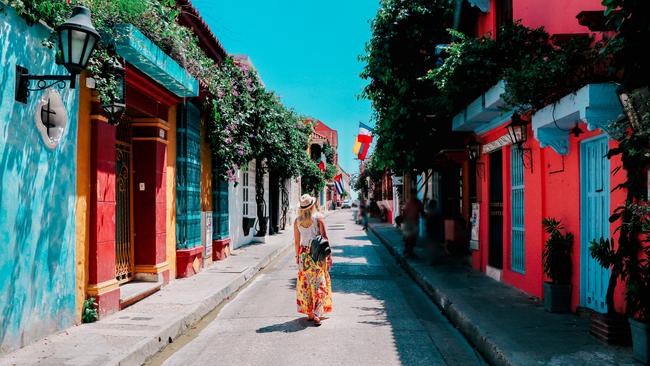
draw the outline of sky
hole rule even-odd
[[[351,152],[358,130],[358,123],[363,122],[370,125],[371,110],[370,101],[357,99],[366,82],[358,76],[364,67],[357,57],[363,53],[365,43],[371,36],[369,21],[375,16],[380,0],[334,0],[326,1],[304,0],[194,0],[193,4],[227,51],[232,54],[245,54],[249,56],[267,88],[277,93],[285,105],[300,113],[320,120],[339,132],[339,163],[347,173],[358,173],[359,162]]]

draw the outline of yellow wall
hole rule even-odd
[[[200,136],[201,152],[201,211],[212,211],[212,175],[211,152],[210,147],[206,140],[206,122],[203,118],[201,126],[201,136]]]
[[[81,323],[81,317],[88,279],[88,271],[89,226],[90,184],[90,137],[91,127],[90,123],[91,105],[91,90],[85,87],[85,74],[81,74],[79,82],[79,102],[78,121],[77,154],[76,197],[76,255],[75,259],[76,267],[76,322]]]
[[[166,233],[166,240],[167,248],[166,253],[170,271],[169,275],[171,280],[176,278],[176,171],[176,116],[177,106],[171,106],[168,112],[168,122],[169,128],[168,133],[167,156],[166,181],[167,228]]]

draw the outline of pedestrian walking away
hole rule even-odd
[[[404,255],[407,257],[413,256],[413,252],[419,231],[419,219],[424,213],[424,208],[422,202],[417,197],[417,190],[413,189],[412,188],[410,197],[404,208],[403,217],[403,233],[405,246],[404,249]]]
[[[294,244],[298,271],[296,289],[298,312],[307,315],[309,321],[313,321],[315,326],[320,326],[324,315],[332,311],[331,286],[329,271],[332,263],[330,254],[325,260],[314,261],[310,255],[311,243],[314,238],[319,235],[327,240],[324,219],[316,208],[316,199],[308,194],[303,194],[300,199],[299,214],[294,223]]]

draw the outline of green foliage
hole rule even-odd
[[[543,270],[546,276],[550,279],[552,284],[571,284],[572,265],[571,256],[574,237],[572,233],[562,234],[563,226],[559,221],[553,218],[544,218],[542,222],[545,231],[549,236],[545,244],[542,255]]]
[[[303,193],[308,193],[314,195],[323,190],[325,186],[325,182],[324,178],[323,173],[319,168],[316,163],[309,159],[308,158],[302,170],[301,181],[302,189]]]
[[[335,177],[338,172],[338,170],[336,166],[332,164],[328,164],[324,173],[324,178],[326,181],[330,181]]]
[[[82,312],[82,323],[90,323],[94,322],[98,320],[98,305],[96,302],[94,297],[91,297],[85,300],[84,300]]]
[[[367,195],[369,191],[373,189],[374,184],[378,184],[382,177],[385,170],[377,162],[374,154],[367,162],[363,168],[362,173],[354,177],[351,183],[352,189],[358,192],[362,196]]]
[[[647,45],[647,41],[650,37],[650,1],[644,0],[602,0],[602,4],[606,7],[607,24],[618,33],[607,44],[607,53],[613,56],[613,70],[622,70],[623,74],[622,85],[629,90],[650,85],[650,59],[647,52],[642,51]]]
[[[584,37],[549,43],[550,48],[541,53],[531,53],[522,55],[520,68],[506,68],[503,77],[506,84],[504,99],[508,105],[522,112],[538,110],[557,101],[566,95],[574,92],[588,83],[596,83],[606,81],[609,77],[606,72],[606,59],[602,57],[600,51],[602,43],[593,44],[593,38]]]
[[[447,56],[443,64],[427,73],[427,78],[433,81],[439,91],[442,104],[448,106],[449,118],[459,111],[502,78],[506,83],[504,98],[509,107],[524,112],[534,109],[539,109],[582,87],[589,82],[597,82],[605,78],[605,59],[599,52],[603,44],[593,44],[593,39],[585,37],[559,41],[552,40],[548,33],[542,28],[528,28],[517,22],[502,27],[496,40],[486,36],[479,38],[468,37],[456,31],[450,30],[455,40],[446,49]]]
[[[449,38],[446,29],[451,26],[454,0],[382,0],[378,11],[372,23],[372,37],[366,45],[366,53],[359,58],[366,64],[361,76],[369,81],[361,95],[371,101],[376,122],[374,133],[378,140],[375,152],[376,159],[389,168],[406,169],[427,164],[431,155],[425,152],[434,152],[435,146],[430,139],[433,135],[435,123],[425,116],[436,110],[432,96],[436,93],[432,82],[420,78],[436,65],[435,44],[447,43]]]
[[[257,73],[245,64],[229,58],[219,65],[205,54],[192,30],[177,23],[180,10],[173,0],[160,1],[156,0],[81,0],[76,2],[87,6],[92,12],[93,23],[102,37],[97,49],[89,61],[88,74],[96,80],[96,89],[101,100],[109,100],[116,95],[118,84],[109,67],[116,59],[114,41],[122,35],[115,31],[115,26],[126,23],[132,24],[193,76],[202,81],[210,93],[206,104],[211,110],[207,138],[211,145],[217,171],[225,178],[236,180],[235,170],[252,159],[269,160],[269,167],[285,173],[289,177],[297,176],[304,165],[304,152],[309,132],[298,123],[299,119],[293,112],[284,107],[277,97],[262,87]],[[55,27],[65,21],[70,16],[71,6],[62,0],[12,0],[8,3],[29,22],[33,23],[41,19]],[[289,141],[288,148],[280,148],[283,141]]]
[[[322,148],[322,152],[325,156],[327,164],[334,164],[334,160],[335,152],[331,145],[329,143],[325,143]]]

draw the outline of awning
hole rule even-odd
[[[490,0],[467,0],[471,5],[475,6],[480,9],[483,13],[487,13],[489,11],[490,7]]]
[[[600,128],[606,130],[609,124],[618,118],[623,112],[616,90],[618,84],[612,83],[604,83],[600,84],[588,84],[574,93],[564,97],[554,104],[546,106],[532,116],[532,126],[535,138],[540,142],[541,147],[548,146],[563,156],[569,153],[569,139],[570,131],[578,122],[585,122],[590,131]]]
[[[477,132],[484,129],[491,122],[505,113],[504,107],[505,103],[501,97],[505,90],[505,82],[502,80],[472,102],[462,111],[453,118],[452,127],[452,131],[472,131]]]
[[[198,96],[199,90],[199,85],[198,80],[192,77],[189,73],[166,54],[134,26],[130,24],[124,24],[116,26],[116,39],[115,44],[117,53],[129,63],[150,77],[171,92],[180,97],[189,97]]]

